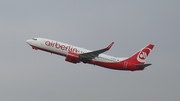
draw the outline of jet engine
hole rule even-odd
[[[65,60],[72,63],[76,63],[75,64],[80,62],[79,58],[80,60],[80,58],[79,54],[75,53],[71,51],[69,51],[67,55]]]

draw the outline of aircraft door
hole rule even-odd
[[[123,67],[123,68],[127,68],[128,64],[127,60],[126,62],[125,60]]]
[[[43,45],[44,45],[44,39],[40,39],[40,44]]]

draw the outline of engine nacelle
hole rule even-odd
[[[80,58],[79,54],[75,53],[71,51],[69,51],[67,55],[65,60],[72,63],[79,63],[80,62],[79,58]]]

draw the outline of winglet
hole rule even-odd
[[[113,41],[109,46],[105,48],[105,50],[109,50],[112,46],[114,43]]]

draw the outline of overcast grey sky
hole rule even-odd
[[[1,48],[0,79],[0,101],[176,101],[180,100],[180,68],[179,64],[180,24],[180,0],[151,0],[147,1],[141,0],[96,0],[92,1],[76,0],[71,0],[67,1],[63,0],[31,0],[27,1],[19,0],[0,0],[0,44]],[[75,45],[93,50],[99,49],[107,46],[110,42],[114,41],[115,43],[111,50],[105,53],[114,56],[121,57],[126,57],[131,55],[149,43],[155,44],[155,47],[147,60],[148,63],[152,63],[154,65],[148,67],[143,71],[136,72],[111,70],[92,65],[82,64],[75,65],[64,61],[65,58],[40,51],[32,50],[25,41],[26,40],[34,37],[40,37],[52,39]]]

